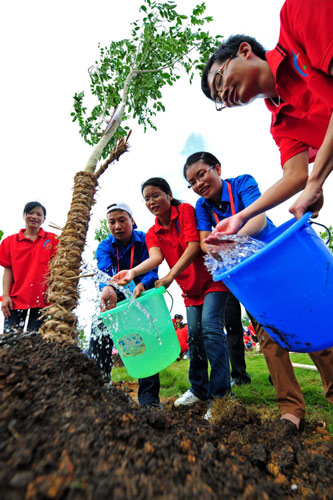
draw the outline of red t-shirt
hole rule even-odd
[[[266,53],[267,61],[274,75],[276,84],[275,88],[282,101],[277,108],[269,99],[265,99],[266,106],[272,112],[271,133],[280,150],[282,167],[288,159],[305,150],[309,150],[309,158],[310,162],[314,160],[317,151],[321,145],[327,130],[333,107],[333,78],[328,72],[330,63],[333,57],[333,2],[326,0],[286,0],[281,11],[281,21],[279,41],[275,49]]]
[[[47,278],[49,274],[49,261],[55,256],[58,243],[57,237],[54,233],[46,232],[41,228],[37,238],[33,241],[24,237],[24,228],[17,234],[11,235],[4,239],[0,245],[0,265],[7,268],[11,268],[13,275],[13,283],[10,292],[10,296],[13,301],[14,309],[42,308],[46,306],[45,298],[45,294],[47,287]]]
[[[176,332],[181,349],[181,353],[187,352],[189,348],[188,343],[188,327],[189,326],[185,325],[181,328],[177,328]]]
[[[168,228],[161,226],[156,217],[155,221],[155,225],[149,229],[146,235],[146,242],[148,250],[153,247],[157,247],[161,249],[162,253],[170,268],[174,266],[187,248],[187,243],[199,241],[199,235],[196,226],[195,209],[187,203],[183,203],[176,207],[172,205],[171,210],[171,217],[170,224]],[[224,292],[229,291],[222,282],[214,282],[211,275],[207,270],[204,264],[203,254],[201,251],[194,260],[176,279],[177,282],[183,292],[183,296],[186,307],[202,304],[207,293],[214,291]]]

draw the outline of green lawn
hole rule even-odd
[[[259,408],[261,412],[265,413],[265,409],[269,415],[279,415],[276,400],[276,396],[274,388],[268,381],[269,372],[263,355],[253,351],[246,353],[247,370],[251,376],[252,380],[252,384],[234,388],[235,393],[243,403],[251,407]],[[325,422],[329,431],[333,434],[333,407],[326,400],[323,394],[319,373],[315,371],[298,368],[294,368],[298,380],[304,396],[307,412],[307,420],[313,419]],[[160,395],[163,397],[176,397],[180,395],[189,388],[188,373],[189,360],[184,360],[174,363],[160,373],[161,386]],[[134,380],[127,373],[126,368],[114,368],[112,372],[112,380],[116,381],[123,380]],[[291,354],[291,362],[309,365],[314,365],[308,354]]]

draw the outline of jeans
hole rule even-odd
[[[16,310],[11,310],[11,314],[9,318],[4,319],[4,333],[14,333],[23,331],[24,326],[27,314],[30,309],[18,309]],[[30,311],[29,318],[27,326],[27,331],[38,331],[41,326],[46,318],[40,319],[40,315],[43,309],[39,308],[31,308]]]
[[[97,321],[94,317],[91,332],[88,354],[88,356],[96,361],[101,369],[104,373],[109,381],[111,380],[113,342],[103,322],[101,321],[94,324]],[[157,373],[149,377],[138,379],[138,400],[140,405],[153,404],[159,404],[159,393],[160,385],[159,374]]]
[[[203,400],[209,399],[220,398],[231,392],[230,379],[229,357],[227,339],[223,329],[224,325],[225,306],[229,292],[211,292],[206,294],[203,305],[197,306],[190,306],[186,308],[188,325],[190,361],[189,378],[191,386],[190,390],[199,398]],[[208,360],[211,368],[210,378],[208,378]]]
[[[245,353],[243,337],[244,336],[243,327],[241,319],[241,307],[237,298],[231,293],[229,293],[225,311],[225,322],[231,367],[231,375],[233,379],[238,379],[245,382],[251,382],[251,376],[246,372]]]

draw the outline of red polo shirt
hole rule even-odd
[[[58,243],[57,237],[54,233],[46,232],[41,228],[37,238],[33,241],[24,236],[24,229],[21,229],[19,233],[10,236],[4,239],[0,246],[0,265],[7,268],[11,268],[13,275],[13,282],[10,293],[15,309],[41,308],[46,306],[45,298],[45,294],[47,287],[47,283],[46,279],[49,274],[49,261],[55,256]]]
[[[162,253],[170,268],[174,266],[187,248],[187,243],[199,241],[199,235],[196,226],[195,210],[192,206],[183,202],[180,206],[171,206],[171,218],[169,228],[162,227],[156,217],[155,221],[155,225],[149,229],[146,235],[146,242],[148,250],[153,247],[157,247],[161,249]],[[201,251],[194,260],[176,279],[177,282],[183,292],[185,307],[199,305],[203,303],[205,295],[209,292],[215,291],[224,292],[229,290],[220,282],[214,282],[210,274],[204,265],[203,254]]]
[[[271,133],[280,150],[282,167],[288,159],[305,150],[309,150],[309,158],[310,162],[314,160],[316,153],[322,143],[327,130],[333,107],[333,77],[328,74],[329,66],[333,56],[333,2],[326,0],[286,0],[281,11],[281,21],[279,41],[275,49],[266,53],[267,61],[275,78],[277,94],[281,97],[282,103],[277,107],[269,99],[265,99],[266,105],[272,114]]]

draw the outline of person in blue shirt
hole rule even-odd
[[[145,242],[145,233],[136,229],[137,227],[134,221],[130,207],[125,202],[111,204],[107,208],[107,221],[111,234],[99,244],[96,253],[98,269],[112,277],[121,270],[133,268],[150,257]],[[89,348],[88,355],[97,361],[108,379],[110,379],[112,364],[112,353],[113,343],[111,338],[107,333],[103,334],[103,324],[93,325]],[[160,382],[158,373],[150,377],[139,379],[138,398],[140,405],[150,407],[160,407],[159,394]],[[154,283],[158,278],[157,268],[134,279],[127,287],[132,291],[135,298],[139,297],[144,291],[154,287]],[[118,303],[126,298],[123,293],[111,285],[103,284],[101,288],[101,311],[113,309]]]
[[[207,254],[207,244],[205,240],[218,222],[235,214],[250,205],[262,195],[254,178],[249,175],[242,175],[232,179],[221,180],[221,164],[215,156],[206,152],[198,152],[190,156],[185,163],[183,171],[185,178],[194,192],[200,196],[196,206],[196,213],[201,249]],[[291,363],[288,350],[281,347],[275,342],[271,338],[259,323],[248,313],[255,330],[270,373],[271,379],[277,393],[277,401],[281,414],[281,418],[294,423],[298,429],[305,414],[305,403]],[[332,403],[333,397],[332,366],[332,352],[328,349],[309,354],[319,371],[327,400]],[[274,229],[274,225],[265,214],[261,213],[247,221],[237,233],[261,239]],[[228,312],[226,308],[226,326],[228,323]],[[240,334],[243,343],[243,329]],[[232,360],[232,346],[230,356]]]
[[[207,254],[207,246],[204,241],[219,221],[236,213],[252,203],[260,196],[259,188],[254,178],[249,175],[243,175],[233,178],[221,180],[221,168],[219,160],[212,154],[205,152],[200,152],[192,155],[188,158],[184,167],[184,175],[189,183],[189,187],[201,196],[196,204],[196,212],[197,226],[200,236],[201,249]],[[231,367],[232,385],[240,385],[251,383],[251,376],[246,372],[245,353],[243,338],[243,327],[241,319],[241,307],[239,302],[233,294],[229,293],[225,314],[225,318]],[[254,236],[259,239],[276,227],[263,213],[261,215],[249,221],[239,233]]]

